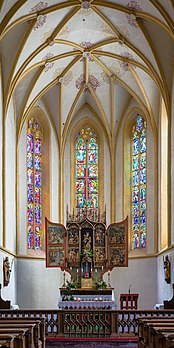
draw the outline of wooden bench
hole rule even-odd
[[[3,339],[8,336],[14,337],[14,348],[26,348],[30,347],[30,342],[25,338],[27,338],[26,334],[28,330],[29,329],[15,328],[0,328],[0,339]]]
[[[26,318],[18,317],[20,318],[14,317],[3,317],[5,318],[0,318],[0,324],[5,323],[3,324],[7,323],[18,324],[18,323],[23,324],[35,324],[34,331],[34,339],[35,347],[38,348],[40,347],[45,348],[45,318],[40,317],[38,318],[29,317],[31,318]]]
[[[166,333],[174,334],[174,325],[172,326],[167,326],[155,327],[155,326],[150,328],[149,332],[148,343],[148,347],[151,348],[157,347],[159,348],[163,348],[164,346],[164,338]]]
[[[5,348],[13,348],[15,347],[14,342],[14,337],[12,336],[5,336],[5,337],[1,339],[0,337],[0,347]]]
[[[158,331],[157,329],[156,336],[156,341],[158,345],[159,348],[169,348],[174,347],[174,334],[173,334],[174,332],[169,331],[171,332],[162,331],[159,329]]]
[[[172,333],[174,330],[174,318],[170,317],[159,318],[155,319],[152,317],[148,318],[139,318],[139,340],[138,347],[141,348],[145,347],[152,348],[156,348],[163,347],[164,339],[162,332],[168,332]]]
[[[158,317],[154,318],[155,317],[152,317],[148,318],[139,318],[138,325],[138,334],[140,341],[145,335],[146,337],[146,332],[148,325],[150,325],[156,323],[160,324],[173,323],[174,321],[174,317],[166,317],[162,318]]]
[[[4,329],[5,330],[10,329],[8,330],[20,329],[18,330],[23,329],[27,330],[25,334],[26,347],[27,346],[32,348],[36,348],[34,336],[34,330],[35,324],[29,324],[17,323],[19,324],[11,323],[0,323],[0,331]]]

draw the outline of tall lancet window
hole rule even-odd
[[[41,157],[42,149],[42,135],[40,127],[38,123],[32,118],[28,121],[27,136],[27,222],[28,244],[28,249],[41,249],[42,219],[42,182],[41,178],[42,174],[41,170],[42,164],[42,155]]]
[[[98,213],[98,143],[97,136],[95,132],[92,128],[88,127],[83,127],[76,137],[76,216],[83,219],[84,211],[87,210],[87,216],[91,219],[95,219]]]
[[[136,119],[135,125],[133,126],[132,143],[132,249],[142,248],[146,248],[146,217],[147,213],[146,208],[146,159],[147,156],[146,151],[146,123],[142,116],[138,115]]]

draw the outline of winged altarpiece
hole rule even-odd
[[[66,227],[59,223],[53,223],[46,218],[46,267],[59,267],[71,274],[71,279],[78,279],[81,288],[92,288],[94,282],[102,278],[102,276],[106,271],[110,271],[115,267],[128,267],[128,217],[123,221],[110,224],[107,228],[105,214],[101,217],[90,219],[85,215],[81,221],[76,221],[73,216],[74,215],[67,214],[67,220]]]

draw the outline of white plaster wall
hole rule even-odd
[[[122,143],[123,139],[122,135],[123,131],[123,127],[121,127],[117,141],[116,146],[116,179],[115,177],[116,183],[116,199],[115,197],[116,205],[116,221],[121,221],[126,217],[123,217],[123,179],[122,174],[123,170],[122,165],[123,167],[123,147]]]
[[[8,254],[1,251],[0,252],[0,263],[1,267],[0,278],[0,284],[2,284],[2,289],[1,294],[3,299],[6,300],[10,300],[12,305],[17,304],[17,259],[11,255]],[[3,260],[6,258],[4,257],[8,257],[10,263],[11,269],[10,282],[8,286],[6,287],[4,287],[4,283],[3,266]]]
[[[157,262],[157,303],[163,303],[164,300],[168,300],[172,298],[173,296],[172,284],[174,283],[174,266],[173,268],[174,262],[174,251],[170,251],[165,254],[158,257]],[[165,257],[165,255],[168,255],[171,263],[171,280],[170,284],[167,284],[164,278],[164,273],[163,256]]]
[[[6,123],[6,137],[5,148],[6,152],[5,161],[5,181],[6,179],[5,189],[6,211],[5,209],[6,229],[6,248],[14,253],[16,250],[16,198],[15,194],[16,186],[16,161],[15,163],[16,158],[15,154],[16,150],[16,143],[15,134],[16,130],[14,120],[14,111],[13,102],[11,98],[7,114]]]
[[[111,273],[111,285],[115,290],[115,294],[117,306],[117,309],[120,309],[120,293],[128,293],[129,287],[131,285],[130,289],[131,293],[138,293],[139,295],[138,305],[138,309],[143,309],[147,310],[150,309],[154,309],[154,307],[157,302],[157,290],[156,281],[157,275],[156,258],[129,259],[128,264],[128,268],[114,268]],[[104,280],[108,281],[107,272],[104,276]]]
[[[161,108],[159,108],[159,119],[158,136],[158,228],[158,241],[157,239],[158,246],[158,250],[160,250],[160,240],[161,222],[161,120]]]
[[[104,204],[106,204],[106,221],[108,226],[110,223],[110,208],[111,194],[110,189],[111,181],[110,172],[111,174],[110,161],[110,154],[108,144],[105,137],[104,138]]]
[[[63,286],[63,273],[60,269],[54,268],[46,268],[46,260],[39,260],[29,259],[31,260],[23,259],[18,259],[18,270],[17,277],[18,275],[17,300],[18,304],[20,308],[33,309],[56,309],[58,302],[58,292],[59,288]]]
[[[173,176],[174,170],[174,135],[173,137],[174,131],[174,82],[173,80],[172,97],[171,115],[171,244],[174,244],[174,227],[173,229],[174,223],[174,174]]]
[[[70,156],[71,152],[70,145],[70,134],[67,139],[67,140],[64,153],[64,222],[66,225],[66,218],[67,204],[68,206],[68,211],[71,212],[70,209],[70,195],[71,197],[70,191],[71,193],[70,184],[71,171],[70,164]]]
[[[18,206],[18,240],[20,243],[18,242],[18,253],[21,254],[26,254],[27,238],[27,174],[26,157],[27,153],[26,140],[26,122],[22,130],[20,137],[18,149],[18,199],[19,197]]]
[[[2,234],[3,230],[2,217],[2,148],[3,150],[2,141],[2,121],[3,109],[2,100],[2,90],[1,69],[1,65],[0,68],[0,245],[2,245]]]
[[[156,158],[153,133],[149,123],[147,120],[147,250],[148,254],[154,253],[155,251],[155,239],[157,235],[155,228],[157,227],[155,223],[156,215],[156,211],[157,205],[155,205],[156,201],[155,199],[157,190],[155,184],[156,186],[157,180],[157,171],[155,175],[155,171],[157,163],[155,163]]]

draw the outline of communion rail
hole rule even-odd
[[[0,318],[10,317],[20,317],[24,318],[33,317],[33,318],[42,317],[46,318],[46,337],[85,337],[104,338],[122,335],[127,336],[134,336],[138,334],[138,317],[158,316],[161,317],[169,316],[174,317],[174,310],[104,310],[87,309],[53,310],[31,310],[0,310]]]

